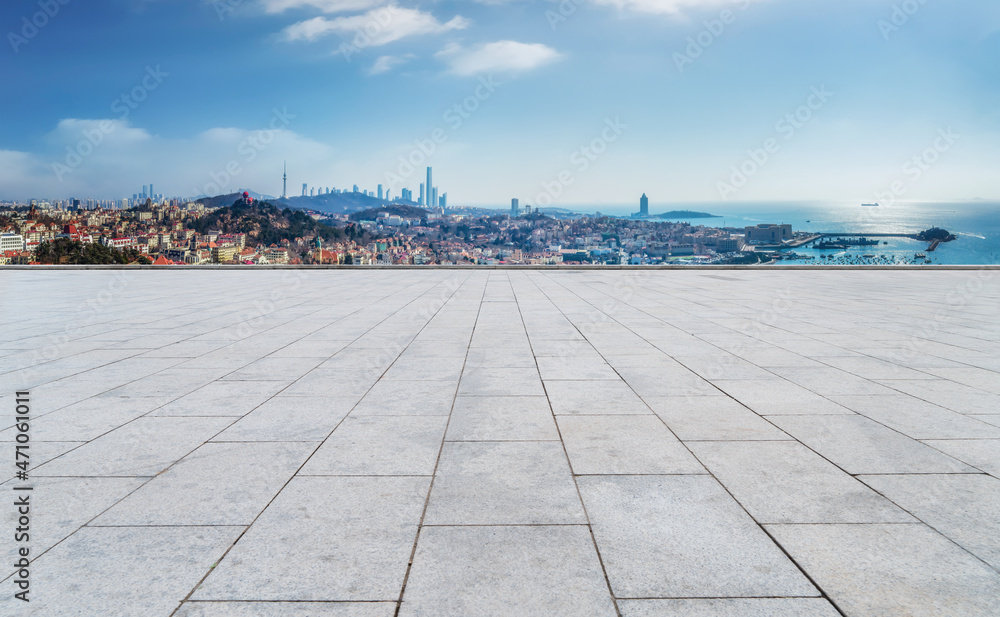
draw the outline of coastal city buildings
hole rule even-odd
[[[295,234],[281,232],[286,214],[266,202],[257,203],[218,230],[206,223],[225,209],[200,203],[171,200],[131,208],[47,209],[20,206],[0,210],[3,263],[31,262],[41,243],[63,241],[97,244],[120,251],[134,251],[135,259],[189,265],[237,263],[246,265],[283,263],[362,264],[383,262],[395,264],[549,264],[572,263],[603,264],[649,264],[670,262],[708,263],[747,246],[742,229],[722,229],[701,225],[592,216],[551,217],[526,209],[523,216],[517,199],[512,200],[510,213],[468,209],[447,209],[447,196],[441,195],[438,207],[391,206],[350,214],[332,214],[305,210],[308,219],[322,225],[328,239],[317,253],[317,230]],[[260,223],[256,208],[270,212],[272,231],[253,228]],[[400,197],[410,197],[405,188]]]

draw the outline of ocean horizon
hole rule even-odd
[[[792,224],[793,230],[817,233],[842,233],[855,236],[878,233],[912,234],[935,227],[943,228],[954,234],[958,240],[940,245],[936,251],[926,254],[932,263],[947,265],[994,265],[1000,263],[1000,203],[973,201],[956,202],[895,203],[868,208],[858,204],[803,202],[762,202],[758,203],[710,202],[687,202],[663,204],[650,204],[650,213],[654,215],[674,211],[700,212],[717,215],[711,218],[683,218],[651,219],[712,227],[744,227],[767,223]],[[889,257],[912,258],[917,252],[926,252],[927,243],[905,238],[887,238],[878,246],[854,247],[845,251],[821,251],[802,247],[793,252],[805,255],[838,255],[859,256],[867,254],[884,255]],[[561,209],[588,214],[600,213],[625,218],[638,211],[637,203],[633,206],[601,204],[596,205],[570,204],[553,206]]]

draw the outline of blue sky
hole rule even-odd
[[[585,0],[406,1],[360,0],[9,0],[0,5],[4,40],[0,68],[5,83],[0,130],[0,198],[123,197],[149,182],[171,196],[247,188],[278,195],[283,161],[288,160],[290,195],[312,186],[418,188],[428,161],[451,204],[501,204],[513,197],[546,205],[633,203],[645,191],[654,203],[713,201],[940,201],[1000,198],[1000,6],[995,0]]]

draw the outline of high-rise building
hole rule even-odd
[[[510,212],[511,217],[518,217],[520,213],[519,199],[513,198],[511,201],[511,214]]]
[[[438,207],[438,187],[433,187],[431,194],[431,207]]]
[[[354,184],[353,187],[353,191],[354,193],[358,193],[359,192],[359,188],[358,185]]]
[[[315,196],[315,186],[314,188],[310,188],[310,189],[309,193],[310,197]]]
[[[447,208],[447,193],[445,193],[440,196],[439,205],[442,209]]]
[[[640,208],[639,217],[649,217],[649,201],[646,195],[647,194],[643,194],[640,200]]]
[[[304,183],[302,185],[302,195],[303,197],[307,195],[307,185],[308,184]]]
[[[423,206],[425,205],[425,184],[421,182],[420,187],[418,205]]]
[[[149,188],[149,197],[154,200],[156,199],[155,194],[153,188],[154,188],[152,183],[150,183]]]
[[[432,203],[432,187],[434,186],[432,180],[432,167],[428,166],[426,170],[426,204],[430,207],[436,206],[436,203]]]
[[[379,200],[383,199],[383,185],[379,184],[377,188],[377,197]]]

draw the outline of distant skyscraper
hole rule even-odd
[[[310,197],[315,196],[315,187],[313,188],[311,188],[309,192]]]
[[[149,195],[150,199],[154,199],[155,201],[155,194],[153,190],[153,188],[154,188],[152,183],[150,183],[149,188]]]
[[[302,195],[303,197],[307,195],[307,185],[308,184],[304,183],[302,185]]]
[[[515,217],[519,216],[520,212],[519,199],[513,198],[511,201],[511,217]]]
[[[287,197],[287,164],[283,162],[283,186],[282,197],[283,199]]]
[[[359,192],[359,188],[357,184],[353,185],[353,191],[354,193],[358,193]]]
[[[431,194],[431,207],[438,207],[438,187],[433,187]]]
[[[421,182],[420,186],[419,199],[418,204],[422,206],[425,205],[425,184]]]
[[[432,180],[432,167],[428,166],[426,172],[426,201],[427,205],[432,207],[436,205],[436,204],[432,202],[433,183]]]
[[[379,184],[377,188],[377,198],[380,200],[384,199],[383,198],[383,185]]]
[[[646,194],[643,194],[640,200],[640,210],[639,215],[642,217],[649,217],[649,202]]]

